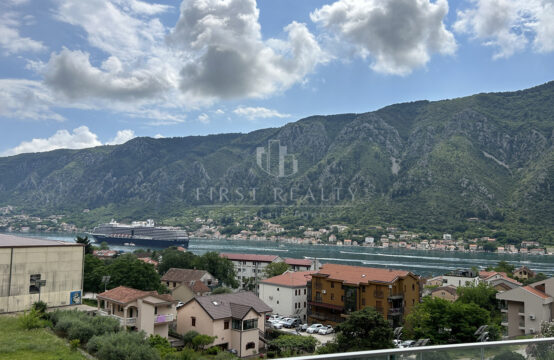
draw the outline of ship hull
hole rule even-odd
[[[183,247],[187,250],[189,243],[189,239],[162,240],[144,239],[137,237],[129,238],[115,237],[107,235],[96,234],[92,234],[92,235],[97,243],[105,242],[109,244],[116,245],[124,245],[132,243],[136,246],[147,246],[153,248],[167,248],[173,246],[179,246]]]

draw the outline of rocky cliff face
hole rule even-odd
[[[424,221],[446,222],[473,216],[500,217],[507,213],[531,223],[553,225],[551,213],[554,205],[554,111],[554,82],[537,87],[513,93],[483,94],[447,101],[398,104],[370,113],[309,117],[276,129],[265,129],[250,133],[166,139],[137,138],[119,146],[108,146],[75,151],[65,150],[0,158],[0,204],[61,211],[117,205],[142,206],[145,211],[169,214],[189,206],[242,204],[257,205],[355,205],[357,210],[386,216],[386,220],[409,224]],[[285,176],[280,177],[270,174],[258,165],[257,148],[265,147],[271,166],[279,166],[278,145],[286,148],[287,155],[282,158]],[[293,169],[293,157],[298,166]]]

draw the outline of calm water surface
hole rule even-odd
[[[500,260],[504,260],[517,266],[525,265],[536,271],[550,275],[554,275],[554,256],[485,253],[481,252],[475,253],[432,251],[426,251],[399,249],[384,249],[361,247],[314,245],[284,244],[273,242],[225,240],[216,239],[190,239],[189,251],[196,254],[202,254],[210,251],[240,253],[273,254],[283,257],[300,258],[316,258],[322,263],[330,262],[354,265],[408,270],[423,276],[432,276],[439,275],[458,268],[469,268],[475,266],[483,268],[494,265]],[[53,240],[74,241],[75,235],[46,233],[35,233],[31,234],[13,234],[18,235],[43,238]],[[134,250],[138,247],[118,246],[111,246],[110,248],[129,252]]]

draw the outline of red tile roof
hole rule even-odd
[[[526,290],[528,290],[527,291],[544,299],[546,299],[550,298],[550,296],[541,291],[538,290],[530,286],[526,286],[522,288]]]
[[[120,286],[104,292],[97,295],[98,298],[109,300],[124,304],[128,303],[147,296],[151,296],[159,298],[168,301],[174,301],[174,299],[168,294],[159,295],[156,291],[144,291],[131,288],[123,286]]]
[[[203,294],[207,293],[211,291],[210,288],[201,281],[194,281],[192,284],[192,286],[189,286],[192,291],[196,294],[198,293]]]
[[[289,258],[285,258],[284,260],[288,265],[295,266],[306,266],[311,267],[312,265],[312,261],[307,259],[301,259]]]
[[[146,263],[154,265],[156,267],[158,266],[158,262],[150,258],[139,258],[137,259]]]
[[[302,271],[298,272],[288,271],[283,274],[261,281],[263,283],[283,286],[294,287],[306,286],[308,281],[311,279],[311,274],[316,273],[316,271]]]
[[[231,260],[240,261],[250,261],[267,262],[271,262],[275,261],[278,257],[279,256],[273,255],[267,255],[249,254],[245,254],[225,253],[221,253],[220,256],[223,257],[227,258]]]
[[[487,280],[492,277],[496,275],[500,275],[501,277],[507,281],[508,281],[517,285],[521,285],[521,283],[516,280],[509,277],[507,275],[505,272],[487,271],[480,271],[479,274],[480,278]]]
[[[313,275],[326,275],[330,279],[341,280],[346,283],[352,284],[367,283],[371,281],[378,282],[384,282],[388,283],[393,282],[398,278],[407,276],[412,273],[408,271],[388,269],[352,266],[327,263],[322,266],[318,273]]]

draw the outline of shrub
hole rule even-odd
[[[220,352],[220,348],[217,346],[213,346],[204,351],[208,355],[216,355]]]
[[[41,318],[35,309],[31,309],[30,311],[25,313],[19,319],[20,326],[27,330],[39,328],[43,328],[49,325],[48,321],[41,319]]]
[[[497,355],[492,359],[494,360],[525,360],[525,357],[522,355],[518,353],[510,351],[505,351]]]
[[[214,341],[217,337],[201,334],[195,336],[192,340],[192,345],[193,345],[195,349],[203,349],[207,346],[214,342]]]
[[[191,347],[193,345],[192,341],[199,333],[193,330],[191,330],[184,334],[182,338],[184,342],[184,346],[186,347],[187,346]]]
[[[76,351],[77,349],[80,345],[80,341],[78,339],[74,339],[69,342],[70,346],[70,348],[72,351]]]
[[[89,322],[81,320],[70,322],[70,326],[67,332],[67,336],[69,340],[74,340],[76,339],[80,341],[80,343],[85,344],[95,335],[95,330],[93,325]]]
[[[34,309],[41,318],[43,318],[46,312],[47,308],[47,303],[43,301],[38,301],[34,303],[33,302],[32,309]]]
[[[157,351],[148,344],[145,340],[145,336],[144,332],[123,332],[109,333],[92,337],[87,345],[87,351],[94,355],[98,360],[159,360],[160,356]]]

